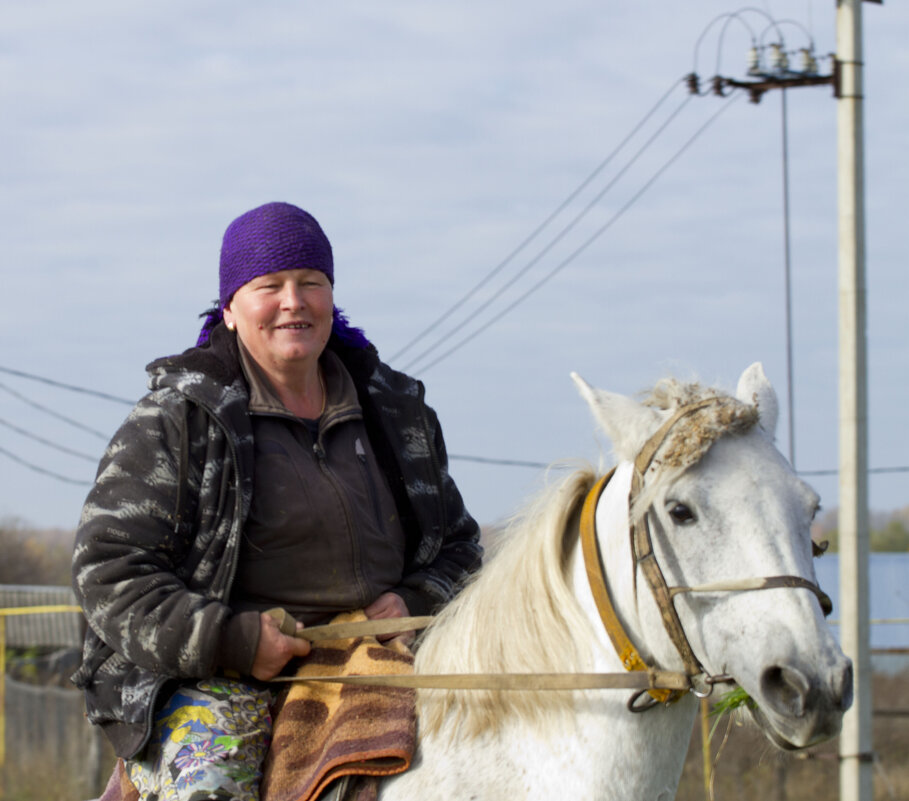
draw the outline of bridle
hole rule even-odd
[[[630,528],[631,547],[635,580],[639,568],[647,583],[659,610],[666,631],[680,657],[695,694],[702,696],[709,695],[716,683],[734,681],[727,675],[710,676],[694,653],[679,617],[674,603],[676,595],[688,593],[748,591],[777,588],[803,588],[815,593],[825,616],[830,614],[832,607],[831,601],[818,585],[800,576],[786,575],[727,581],[695,586],[669,586],[654,554],[648,512],[639,516]],[[609,593],[596,533],[595,512],[600,497],[614,470],[597,482],[585,498],[581,514],[580,535],[588,579],[601,620],[624,667],[629,671],[650,671],[654,669],[645,662],[620,623]],[[719,404],[729,404],[730,398],[713,397],[680,407],[647,441],[635,459],[629,499],[629,507],[644,489],[644,479],[658,452],[681,421],[698,415]],[[628,706],[632,711],[643,711],[658,703],[673,703],[685,694],[681,689],[651,689],[638,691],[631,699]],[[641,706],[636,702],[646,692],[651,697]]]

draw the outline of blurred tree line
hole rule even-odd
[[[909,552],[909,505],[899,510],[888,513],[872,513],[870,523],[870,549],[874,552]],[[834,509],[821,516],[812,527],[812,538],[819,542],[825,540],[829,542],[829,552],[838,552],[838,510]]]
[[[16,519],[2,519],[0,526],[0,584],[70,585],[72,549],[74,533],[56,530],[51,531],[35,529]]]

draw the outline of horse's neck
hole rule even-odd
[[[607,777],[611,770],[636,779],[635,787],[616,787],[613,794],[598,797],[618,798],[663,797],[672,798],[680,773],[697,706],[694,697],[686,697],[672,706],[653,709],[644,714],[633,714],[626,709],[631,691],[612,690],[590,695],[590,709],[605,722],[603,733],[610,756],[610,766],[603,765]],[[620,464],[600,499],[597,510],[597,531],[610,597],[626,633],[646,661],[652,659],[650,644],[656,643],[658,649],[665,652],[668,642],[652,597],[642,577],[635,581],[629,529],[628,502],[632,465]],[[624,668],[604,627],[590,588],[583,556],[579,547],[575,550],[572,577],[575,594],[595,633],[589,669],[599,672],[623,672]],[[650,771],[640,774],[628,767],[642,762],[650,765]],[[677,669],[679,664],[659,664],[660,668]]]
[[[605,579],[615,611],[627,635],[646,664],[666,670],[683,670],[683,664],[663,625],[662,617],[643,573],[636,566],[632,551],[630,529],[629,498],[633,469],[632,463],[623,462],[618,465],[612,478],[602,493],[596,511],[596,527]],[[576,595],[582,602],[590,618],[598,623],[598,630],[604,631],[588,585],[582,558],[578,558],[580,563],[574,577]]]

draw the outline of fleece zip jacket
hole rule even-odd
[[[392,496],[372,449],[354,384],[339,358],[327,351],[320,360],[327,401],[318,420],[303,420],[288,411],[267,379],[241,347],[242,365],[251,393],[249,407],[255,442],[255,473],[253,502],[243,535],[240,560],[229,603],[235,612],[252,611],[257,623],[259,613],[279,605],[307,626],[326,623],[338,613],[368,606],[383,592],[397,591],[404,574],[405,537]],[[242,673],[249,673],[250,664],[230,666]]]

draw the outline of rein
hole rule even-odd
[[[684,672],[660,670],[644,661],[620,622],[609,593],[596,532],[595,513],[600,496],[615,470],[598,480],[586,497],[581,510],[580,539],[589,584],[603,625],[627,673],[509,674],[461,674],[309,677],[281,676],[273,678],[273,682],[322,682],[420,689],[524,691],[615,689],[631,689],[636,691],[627,704],[630,711],[641,712],[659,703],[670,704],[692,691],[701,698],[709,695],[714,684],[735,681],[729,676],[708,674],[694,653],[675,608],[674,599],[679,594],[762,590],[778,588],[808,589],[818,598],[825,617],[832,611],[831,601],[818,585],[802,577],[789,575],[740,579],[694,586],[669,586],[654,554],[648,513],[633,524],[630,532],[635,571],[640,567],[660,611],[664,626],[684,665]],[[294,619],[282,608],[269,611],[277,621],[282,632],[311,642],[400,633],[429,627],[433,620],[432,616],[395,618],[318,626],[297,630]],[[635,460],[629,502],[630,506],[643,489],[644,477],[660,448],[680,421],[706,408],[726,402],[722,398],[714,397],[681,407],[657,431],[645,444]],[[650,694],[650,703],[637,705],[638,698],[645,693]],[[702,676],[699,685],[709,687],[705,692],[696,688],[692,680]]]
[[[636,674],[604,673],[522,674],[423,674],[336,676],[314,677],[276,676],[270,682],[295,682],[299,681],[421,689],[550,691],[555,690],[631,689],[639,692],[664,688],[675,691],[687,690],[690,686],[687,677],[680,673],[655,669],[647,669]],[[267,611],[276,621],[282,633],[312,642],[399,633],[429,627],[434,620],[433,616],[391,618],[322,625],[297,630],[294,618],[284,609],[277,608]]]

